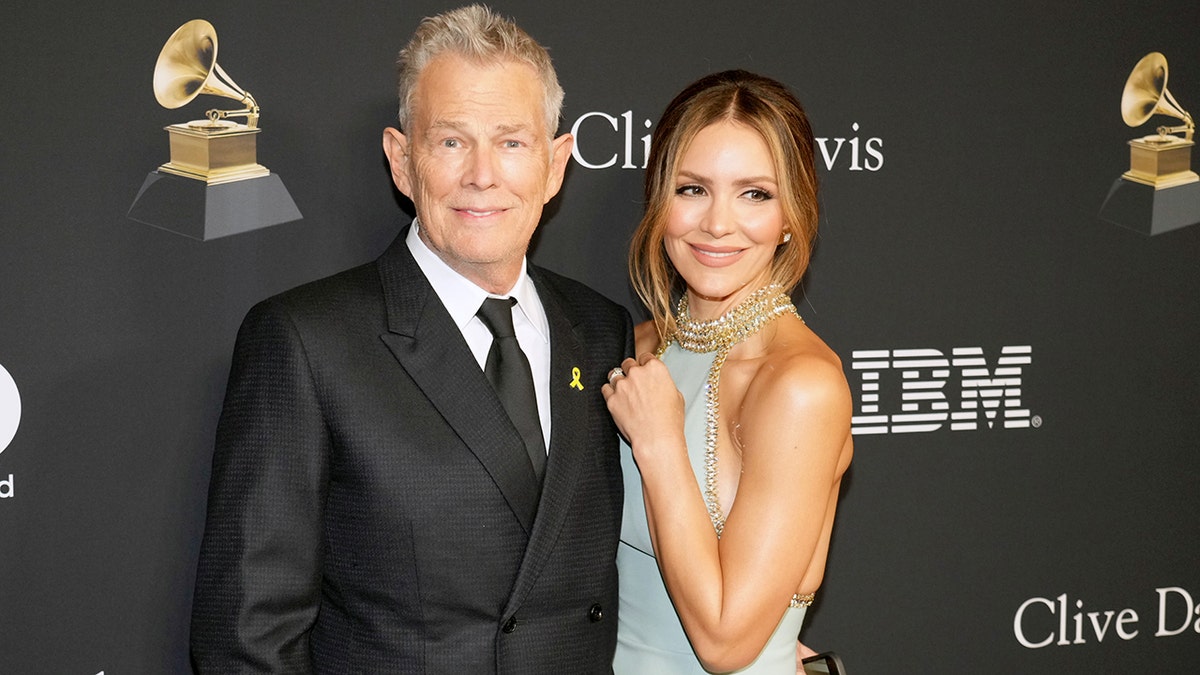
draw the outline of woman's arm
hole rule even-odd
[[[752,380],[738,410],[743,451],[741,480],[720,541],[716,536],[689,461],[683,434],[683,402],[663,364],[649,355],[623,364],[627,377],[604,389],[610,410],[633,449],[642,477],[649,529],[664,581],[698,657],[708,668],[719,671],[740,668],[754,659],[774,630],[793,593],[804,583],[815,589],[820,581],[839,481],[850,459],[850,395],[837,360],[804,354],[778,359]]]

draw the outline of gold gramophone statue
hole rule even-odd
[[[162,165],[158,170],[214,185],[269,175],[269,170],[256,162],[256,137],[258,133],[259,107],[251,94],[238,86],[217,63],[218,42],[214,28],[208,21],[197,19],[183,24],[169,38],[159,54],[153,77],[153,87],[157,101],[164,107],[171,109],[182,107],[203,93],[235,99],[244,107],[237,110],[208,110],[205,119],[166,126],[170,141],[170,162]],[[231,117],[245,117],[245,124],[229,121]]]
[[[1129,141],[1129,169],[1113,182],[1100,208],[1100,219],[1152,236],[1200,223],[1200,178],[1192,169],[1192,138],[1197,126],[1167,89],[1167,58],[1157,52],[1150,52],[1137,62],[1125,83],[1125,90],[1121,95],[1121,116],[1130,127],[1144,124],[1155,115],[1168,115],[1183,121],[1180,126],[1158,128],[1158,133]]]
[[[279,176],[256,162],[256,142],[260,109],[252,95],[237,85],[217,63],[217,39],[212,24],[199,18],[181,25],[169,38],[157,58],[153,81],[155,96],[162,106],[172,109],[181,107],[203,93],[235,99],[244,107],[234,110],[209,110],[205,119],[166,126],[170,143],[170,161],[148,174],[127,213],[131,219],[202,241],[255,230],[303,218]],[[227,118],[245,118],[244,124]]]
[[[1166,58],[1160,52],[1151,52],[1142,58],[1135,66],[1126,83],[1121,100],[1122,118],[1129,127],[1137,127],[1148,121],[1155,114],[1167,115],[1182,120],[1184,124],[1172,127],[1159,126],[1156,134],[1130,140],[1130,169],[1121,177],[1160,190],[1200,181],[1200,175],[1191,170],[1190,157],[1195,126],[1191,115],[1182,108],[1167,89],[1168,70]]]

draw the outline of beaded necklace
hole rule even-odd
[[[790,298],[778,284],[770,284],[752,293],[731,310],[717,319],[706,321],[693,320],[689,313],[686,293],[680,298],[676,313],[676,328],[659,346],[655,356],[661,357],[671,342],[675,342],[688,351],[699,353],[716,352],[704,386],[706,409],[704,466],[705,472],[704,498],[707,510],[719,539],[723,531],[726,518],[721,510],[717,492],[717,448],[719,409],[719,386],[721,369],[731,348],[753,334],[780,315],[789,314],[800,318]]]

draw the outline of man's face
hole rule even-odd
[[[414,91],[409,127],[404,134],[394,129],[385,130],[384,147],[397,188],[411,199],[416,209],[423,241],[452,268],[484,289],[497,293],[507,292],[515,282],[523,258],[545,203],[559,191],[573,140],[568,134],[550,141],[551,131],[545,128],[542,86],[532,66],[512,61],[480,65],[448,52],[433,59],[421,73]]]

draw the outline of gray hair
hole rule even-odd
[[[439,55],[449,52],[478,63],[510,61],[527,64],[536,71],[542,84],[547,132],[552,138],[557,130],[564,95],[547,51],[510,19],[497,14],[484,5],[475,4],[423,19],[408,44],[400,51],[397,63],[397,79],[399,98],[398,119],[402,130],[406,130],[412,116],[413,95],[419,76],[427,65]]]

